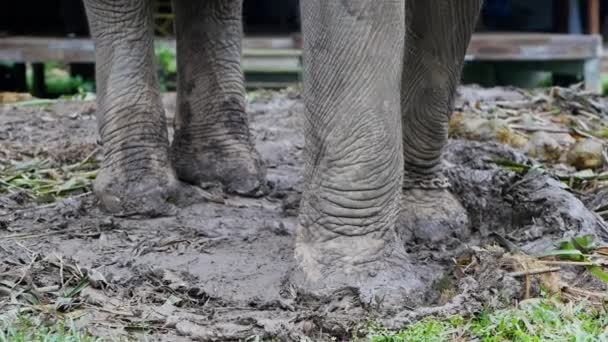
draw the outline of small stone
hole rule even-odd
[[[536,158],[542,161],[555,161],[559,160],[562,154],[562,149],[559,143],[550,135],[544,132],[540,131],[533,134],[530,138],[525,148],[526,153],[532,158]]]
[[[288,231],[283,223],[284,222],[277,221],[270,223],[270,230],[275,234],[279,236],[289,236],[290,234],[290,232]]]
[[[96,270],[92,269],[88,272],[89,285],[90,284],[93,288],[98,289],[100,289],[105,288],[108,284],[108,283],[104,275],[100,272]]]
[[[310,334],[314,331],[315,327],[315,325],[313,321],[309,320],[305,320],[300,323],[301,329],[304,334]]]
[[[476,141],[496,141],[516,147],[520,147],[525,144],[524,137],[518,135],[513,132],[505,120],[497,119],[488,119],[480,117],[469,117],[462,113],[455,113],[452,118],[449,124],[449,135],[453,137],[459,137]]]
[[[600,167],[604,164],[603,149],[603,145],[601,142],[594,139],[584,139],[576,143],[570,150],[567,155],[567,160],[568,164],[574,166],[579,170],[590,169],[596,169]]]

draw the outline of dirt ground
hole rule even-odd
[[[347,297],[314,298],[288,282],[292,258],[304,140],[301,125],[303,106],[297,90],[278,92],[260,92],[250,96],[249,112],[257,146],[267,165],[272,192],[263,198],[253,199],[226,196],[209,187],[209,201],[181,209],[175,217],[136,219],[111,217],[100,212],[91,193],[75,195],[55,203],[39,205],[19,191],[0,194],[0,318],[7,320],[24,311],[41,315],[60,314],[100,336],[172,341],[244,339],[257,337],[299,341],[304,335],[314,340],[347,340],[365,332],[365,325],[374,320],[388,327],[397,327],[429,315],[471,314],[485,307],[507,305],[523,297],[529,289],[513,271],[519,269],[508,258],[521,250],[530,256],[548,249],[561,238],[589,234],[608,242],[608,227],[595,211],[607,204],[600,186],[577,180],[575,191],[547,173],[534,168],[539,157],[529,145],[532,140],[528,130],[521,144],[514,138],[504,144],[491,128],[488,137],[468,137],[469,132],[484,132],[485,126],[456,132],[446,152],[447,171],[455,192],[470,214],[471,231],[466,241],[454,240],[439,246],[423,246],[412,240],[407,250],[426,276],[430,287],[416,307],[395,308],[390,312],[375,312],[363,303],[339,303]],[[52,166],[79,163],[96,150],[95,107],[93,102],[64,101],[46,106],[0,106],[0,169],[16,159],[48,158]],[[483,107],[504,103],[542,107],[537,95],[511,89],[486,89],[462,87],[456,105],[457,115],[497,116]],[[605,286],[572,268],[562,274],[556,292],[566,289],[562,283],[605,291]],[[175,109],[175,94],[164,95],[169,124]],[[548,167],[556,173],[571,174],[577,171],[557,162]],[[527,171],[515,171],[497,162],[506,158]],[[608,113],[599,111],[602,120]]]

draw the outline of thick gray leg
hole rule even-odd
[[[86,0],[85,5],[96,50],[97,114],[99,132],[103,146],[104,159],[94,185],[95,191],[104,208],[114,213],[159,215],[170,212],[173,206],[167,203],[175,194],[178,182],[170,166],[168,154],[168,142],[164,111],[159,93],[154,63],[152,19],[149,1],[128,0],[117,2]]]
[[[245,87],[240,65],[242,32],[241,15],[242,0],[174,0],[174,8],[176,19],[178,76],[178,108],[175,123],[175,138],[172,146],[174,166],[180,179],[196,184],[202,182],[221,181],[227,191],[246,195],[255,195],[265,186],[265,172],[249,131],[247,115],[245,111]]]
[[[399,95],[404,26],[404,9],[402,1],[342,1],[308,0],[302,2],[304,45],[304,55],[305,151],[305,178],[307,186],[303,193],[295,251],[298,268],[295,279],[296,284],[315,291],[327,291],[347,287],[356,287],[364,298],[370,299],[373,292],[393,294],[395,300],[406,300],[406,293],[418,284],[406,259],[402,243],[397,238],[395,227],[400,205],[400,185],[402,181],[401,123],[399,116]]]
[[[455,198],[447,191],[448,183],[441,173],[441,156],[448,137],[448,126],[455,91],[460,79],[460,75],[467,47],[477,20],[482,0],[427,0],[423,1],[409,0],[406,3],[406,28],[405,51],[403,61],[402,92],[401,102],[402,110],[404,164],[403,209],[400,221],[400,226],[409,242],[437,242],[465,234],[468,225],[465,211]]]

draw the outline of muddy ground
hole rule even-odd
[[[510,262],[509,256],[521,251],[529,255],[545,251],[561,238],[590,233],[599,241],[608,241],[606,223],[593,211],[607,204],[600,186],[575,191],[547,173],[533,168],[538,164],[524,144],[503,144],[493,138],[453,139],[446,152],[446,163],[453,190],[468,210],[472,228],[466,241],[453,240],[439,246],[408,245],[408,251],[426,277],[430,288],[415,307],[394,308],[388,313],[378,313],[364,303],[337,304],[342,298],[313,298],[287,282],[291,263],[300,185],[301,155],[304,142],[301,125],[303,107],[297,90],[256,93],[250,97],[249,111],[257,146],[267,164],[272,193],[260,199],[248,199],[223,195],[211,186],[208,201],[181,209],[175,217],[148,219],[113,218],[100,212],[91,193],[74,194],[56,203],[41,204],[17,190],[0,194],[0,319],[9,320],[21,310],[41,316],[64,315],[99,336],[175,341],[226,339],[242,340],[255,337],[298,340],[307,335],[313,340],[347,340],[364,332],[370,320],[394,328],[429,315],[471,314],[485,306],[509,305],[526,295],[526,284],[511,271],[521,270],[522,261]],[[0,169],[19,159],[47,158],[53,167],[78,163],[96,151],[95,107],[93,102],[65,101],[45,106],[0,106]],[[537,101],[534,96],[512,89],[485,89],[462,87],[455,109],[460,112],[484,113],[484,105],[495,103]],[[606,290],[604,286],[574,268],[562,272],[556,291],[566,290],[568,280],[571,288],[586,286],[589,291]],[[169,124],[175,109],[173,94],[164,95]],[[517,172],[496,163],[500,159],[514,162],[525,171]],[[577,171],[554,166],[559,172]]]

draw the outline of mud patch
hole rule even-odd
[[[584,206],[575,193],[547,173],[524,173],[505,170],[494,162],[499,156],[530,167],[538,164],[521,152],[492,142],[451,141],[445,154],[453,189],[468,210],[472,223],[470,239],[456,246],[419,246],[409,250],[421,273],[431,272],[425,306],[396,309],[397,313],[387,317],[366,309],[351,299],[350,288],[332,298],[307,298],[287,282],[293,256],[293,244],[300,185],[301,153],[304,141],[301,129],[302,104],[295,92],[268,93],[252,99],[249,108],[256,144],[267,166],[272,192],[264,198],[252,199],[224,196],[224,203],[206,202],[184,208],[174,217],[140,220],[109,217],[99,211],[92,196],[85,194],[42,207],[12,195],[0,195],[0,318],[9,319],[24,310],[59,313],[99,335],[136,337],[146,333],[156,340],[179,341],[199,340],[244,339],[254,336],[296,340],[303,336],[325,341],[333,336],[343,341],[363,332],[360,324],[366,320],[376,320],[393,329],[429,315],[444,316],[479,312],[483,307],[507,305],[525,295],[525,282],[511,273],[517,271],[507,257],[515,252],[493,247],[475,247],[497,244],[497,235],[528,253],[539,252],[561,238],[589,233],[606,240],[606,226],[602,219]],[[22,108],[0,107],[0,133],[0,162],[44,156],[60,166],[81,160],[97,148],[93,103],[60,102],[47,107]],[[519,100],[522,95],[515,90],[469,91],[465,87],[460,91],[482,101]],[[174,109],[168,108],[170,123]]]

